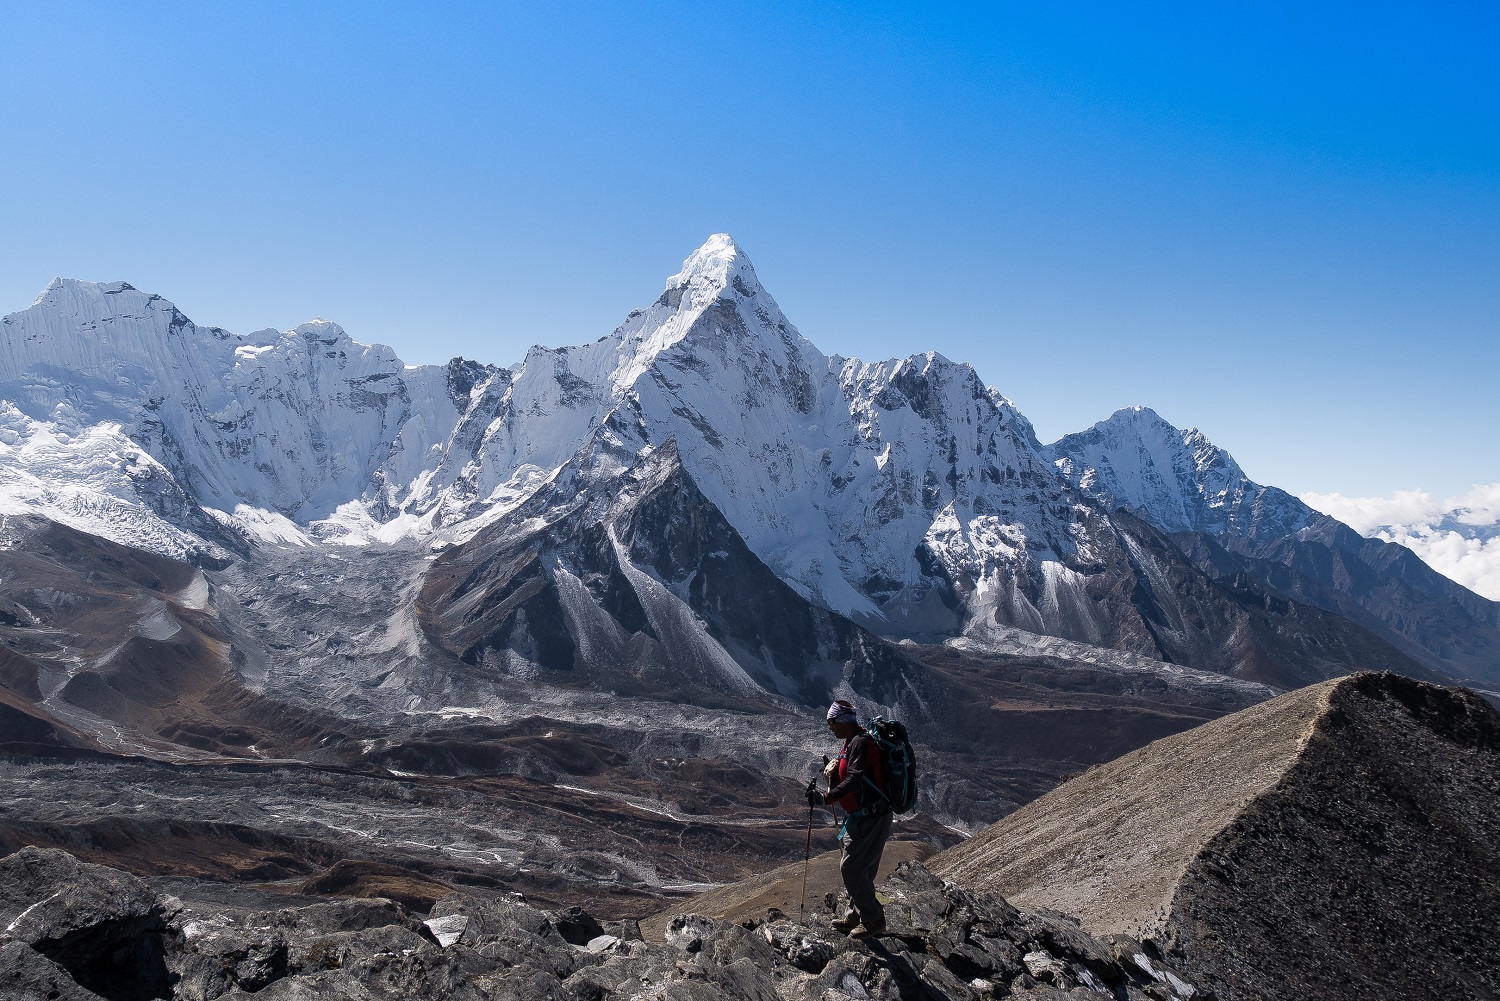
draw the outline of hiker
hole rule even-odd
[[[885,914],[875,892],[875,881],[884,847],[892,829],[893,815],[890,802],[882,793],[881,755],[874,741],[859,724],[854,705],[840,698],[829,707],[826,719],[831,733],[845,742],[838,759],[830,764],[825,776],[830,786],[826,794],[810,786],[806,793],[810,805],[835,804],[846,811],[840,872],[852,906],[848,914],[832,923],[833,929],[858,937],[880,934],[886,929]]]

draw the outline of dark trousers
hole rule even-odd
[[[891,833],[894,814],[887,812],[878,815],[857,817],[847,822],[840,864],[840,873],[854,910],[862,923],[868,926],[883,926],[885,922],[884,910],[876,895],[875,881],[884,847]]]

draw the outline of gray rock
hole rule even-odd
[[[667,943],[685,952],[694,953],[700,951],[704,942],[719,926],[719,922],[705,916],[691,913],[675,916],[667,928],[664,936]]]
[[[340,1001],[386,1001],[385,996],[375,993],[359,983],[336,973],[328,973],[284,978],[257,992],[236,991],[221,996],[221,1001],[329,1001],[334,998]]]
[[[524,1001],[575,1001],[556,976],[529,966],[520,966],[507,972],[495,982],[494,997]]]
[[[381,927],[334,933],[310,938],[296,938],[291,943],[288,959],[289,969],[295,973],[307,973],[352,968],[362,961],[374,961],[394,957],[424,961],[442,948],[400,924]]]
[[[641,941],[643,937],[639,921],[628,919],[602,922],[602,926],[605,933],[614,935],[619,938],[628,941]]]
[[[1056,982],[1066,972],[1063,964],[1055,957],[1043,950],[1035,950],[1025,954],[1022,959],[1027,971],[1033,978],[1043,982]]]
[[[565,940],[574,945],[584,945],[603,934],[604,930],[596,920],[581,908],[574,906],[560,911],[550,912],[547,916]]]
[[[583,948],[592,955],[611,951],[623,941],[612,934],[602,934],[586,943]]]
[[[983,951],[991,963],[991,971],[989,975],[1009,980],[1023,971],[1022,952],[1013,942],[1006,938],[994,938],[970,930],[970,941],[973,946]]]
[[[155,894],[139,878],[100,866],[89,865],[60,850],[26,847],[0,860],[0,923],[9,937],[33,946],[43,943],[58,943],[92,929],[111,925],[160,922],[163,913]]]
[[[870,989],[877,981],[880,966],[868,953],[863,951],[850,951],[838,955],[828,962],[819,975],[802,986],[802,996],[811,999],[820,999],[830,992],[834,995],[862,999],[871,997]]]
[[[7,937],[30,946],[65,970],[79,984],[111,999],[167,995],[169,974],[164,958],[165,909],[152,890],[137,877],[101,866],[87,864],[60,850],[26,847],[0,860],[0,924]]]
[[[1115,960],[1107,946],[1064,918],[1043,913],[1024,915],[1021,925],[1043,949],[1052,954],[1070,956],[1107,984],[1112,984],[1124,979],[1120,964]]]
[[[470,924],[468,915],[454,914],[429,919],[424,923],[442,947],[446,948],[455,944],[462,939]]]
[[[472,896],[467,894],[451,894],[440,899],[433,906],[428,920],[459,914],[469,917],[475,936],[497,936],[519,931],[562,945],[568,944],[547,914],[518,900]]]
[[[560,980],[572,974],[590,956],[575,949],[563,936],[547,914],[515,899],[481,897],[465,894],[453,894],[441,899],[435,904],[428,921],[460,916],[468,919],[459,946],[496,969],[532,967]]]
[[[278,928],[302,934],[327,934],[356,931],[397,925],[423,935],[424,922],[408,908],[398,902],[381,898],[361,899],[345,899],[292,908],[246,914],[243,924]]]
[[[23,943],[15,940],[0,943],[0,999],[7,1001],[101,1001],[100,997],[78,985],[64,969]]]
[[[971,893],[935,878],[917,865],[906,866],[881,890],[911,925],[875,939],[852,940],[787,920],[738,924],[694,914],[679,915],[667,926],[664,945],[602,931],[584,943],[570,943],[596,922],[580,909],[544,913],[515,899],[456,894],[443,898],[425,923],[401,905],[382,900],[350,900],[248,912],[214,902],[185,907],[158,901],[140,881],[111,871],[88,872],[72,857],[57,853],[3,861],[33,878],[19,893],[48,889],[60,873],[88,875],[96,892],[83,898],[82,916],[44,908],[53,928],[95,928],[111,914],[153,916],[159,925],[126,942],[125,953],[145,942],[164,954],[174,981],[99,980],[104,1001],[157,997],[202,1001],[229,998],[262,1001],[409,1001],[476,1001],[498,997],[550,1001],[608,1001],[645,996],[670,1001],[907,1001],[914,998],[965,1001],[1007,997],[1074,1001],[1105,996],[1134,1001],[1171,994],[1181,1001],[1205,1000],[1155,953],[1142,967],[1134,941],[1099,942],[1057,915],[1018,912],[1001,899]],[[19,941],[1,939],[7,990],[0,998],[91,1000],[76,974]],[[86,975],[121,969],[118,953],[84,953],[73,955]],[[629,922],[610,926],[627,932],[636,926]]]
[[[244,928],[223,915],[217,920],[190,920],[180,926],[174,948],[168,953],[167,962],[177,981],[174,987],[174,996],[192,1001],[208,1001],[235,990],[258,991],[286,975],[288,971],[288,952],[286,940],[280,931],[267,928]]]
[[[784,921],[777,921],[761,926],[759,931],[770,946],[797,968],[814,974],[820,973],[836,953],[838,948],[836,944],[816,931]]]

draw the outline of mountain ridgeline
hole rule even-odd
[[[1138,408],[1044,447],[1017,409],[967,367],[931,353],[873,364],[821,354],[783,315],[739,246],[721,234],[693,253],[657,300],[592,345],[535,349],[509,369],[456,359],[447,366],[405,367],[388,348],[360,345],[328,321],[241,336],[196,325],[167,301],[123,285],[56,280],[31,307],[0,324],[0,460],[9,475],[6,505],[162,555],[228,561],[268,545],[351,549],[414,542],[449,549],[429,571],[417,598],[422,626],[441,647],[499,670],[607,669],[624,658],[664,664],[697,643],[683,686],[744,699],[764,690],[809,703],[826,697],[858,635],[999,652],[1044,636],[1287,688],[1367,667],[1490,684],[1500,679],[1500,606],[1446,580],[1402,548],[1365,539],[1278,490],[1253,483],[1223,450]],[[622,483],[670,484],[676,501],[614,496]],[[714,566],[761,582],[726,602]],[[495,579],[454,584],[448,576],[479,561]],[[765,617],[809,623],[770,638]]]

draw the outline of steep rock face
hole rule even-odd
[[[1493,997],[1500,981],[1500,960],[1494,950],[1500,874],[1490,853],[1500,815],[1500,715],[1477,696],[1385,674],[1360,674],[1293,693],[1149,746],[1072,780],[960,846],[933,858],[932,869],[974,889],[1004,893],[1024,906],[1051,906],[1077,915],[1094,935],[1118,932],[1155,939],[1212,977],[1225,998],[1438,996]]]
[[[980,648],[997,648],[1008,631],[1014,627],[1287,688],[1321,680],[1363,666],[1426,676],[1431,672],[1375,634],[1338,616],[1298,602],[1244,573],[1217,579],[1197,568],[1169,537],[1123,510],[1099,524],[1108,530],[1094,550],[1095,561],[1079,569],[1047,564],[1039,581],[961,582],[960,590],[973,589],[970,605],[977,613],[966,625],[964,638]]]
[[[1250,481],[1231,456],[1194,429],[1178,430],[1147,408],[1128,408],[1083,432],[1065,436],[1042,450],[1065,477],[1110,509],[1123,508],[1177,539],[1178,546],[1209,574],[1222,581],[1247,575],[1283,595],[1350,618],[1439,673],[1493,683],[1500,678],[1500,603],[1485,599],[1437,573],[1404,547],[1367,538],[1282,491]]]
[[[1131,572],[1120,576],[1132,585],[1131,602],[1143,628],[1148,631],[1158,656],[1175,663],[1192,665],[1288,689],[1348,673],[1351,669],[1388,670],[1436,681],[1441,678],[1373,631],[1335,613],[1291,599],[1248,573],[1217,575],[1203,572],[1186,559],[1175,540],[1122,510],[1114,517]],[[1116,611],[1111,621],[1129,621],[1127,616]]]
[[[761,563],[690,478],[671,442],[643,462],[624,470],[603,446],[567,468],[507,519],[439,557],[428,570],[417,602],[421,623],[437,642],[466,661],[515,675],[709,704],[737,704],[770,710],[777,695],[807,705],[822,703],[847,684],[884,704],[896,704],[921,672],[881,641],[803,598]]]
[[[1437,573],[1405,547],[1363,537],[1333,518],[1315,514],[1307,527],[1294,535],[1251,545],[1229,536],[1218,540],[1222,554],[1200,537],[1180,539],[1179,546],[1212,575],[1247,574],[1296,599],[1338,613],[1367,628],[1410,656],[1443,675],[1495,685],[1500,679],[1500,604],[1483,598]]]

